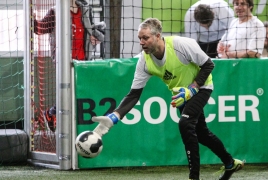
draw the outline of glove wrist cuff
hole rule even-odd
[[[109,131],[109,130],[110,129],[105,126],[101,124],[100,124],[97,126],[96,127],[93,131],[95,132],[101,137]]]
[[[189,85],[188,88],[188,89],[193,88],[200,89],[193,83]]]
[[[108,114],[107,117],[109,117],[113,122],[113,124],[116,124],[119,120],[118,116],[114,113],[110,113],[112,114]]]
[[[199,90],[199,88],[194,85],[196,84],[190,84],[188,87],[189,91],[190,89],[191,97],[197,94]]]

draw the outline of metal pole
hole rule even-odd
[[[56,85],[57,98],[56,102],[57,114],[57,127],[56,131],[57,137],[57,154],[59,159],[59,163],[60,169],[65,170],[71,169],[72,143],[71,118],[72,113],[71,108],[72,104],[71,82],[71,47],[70,14],[70,0],[56,0],[56,37],[57,35],[56,44],[57,44],[56,49]]]
[[[111,54],[111,58],[120,58],[120,42],[121,34],[120,36],[121,30],[121,14],[122,4],[122,0],[110,0],[110,28],[111,26],[110,33],[110,45],[111,51],[110,49]]]
[[[100,0],[100,6],[102,9],[102,11],[100,13],[100,21],[104,21],[105,23],[104,14],[105,16],[104,10],[105,12],[105,8],[103,0]],[[105,54],[103,53],[105,53],[104,48],[105,47],[103,42],[102,44],[101,42],[100,47],[100,57],[104,59],[105,58]]]
[[[31,117],[32,119],[31,112],[32,114],[31,105],[31,89],[30,70],[31,60],[30,41],[30,33],[31,35],[30,28],[30,0],[24,0],[23,3],[24,21],[25,21],[24,32],[25,36],[24,47],[24,60],[23,58],[24,64],[24,129],[30,137],[30,131]],[[31,136],[29,139],[31,140]]]
[[[108,40],[110,36],[110,32],[111,28],[110,23],[110,17],[109,19],[110,13],[110,0],[105,0],[104,9],[104,20],[106,24],[105,34],[105,38],[104,45],[105,52],[103,57],[105,58],[103,59],[110,59],[111,57],[111,42],[112,41]]]

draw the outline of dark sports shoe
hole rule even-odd
[[[234,163],[233,167],[229,169],[225,168],[225,166],[224,166],[220,169],[225,172],[224,173],[219,179],[220,180],[229,180],[234,172],[236,172],[240,170],[244,167],[244,162],[240,160],[236,159],[234,159]]]
[[[53,132],[55,132],[56,128],[56,106],[51,107],[49,110],[44,111],[44,121],[46,125],[46,128],[52,131]]]

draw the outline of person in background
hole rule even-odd
[[[263,22],[263,23],[266,30],[266,34],[264,44],[263,52],[262,53],[262,57],[268,57],[268,21],[267,21]]]
[[[79,60],[91,60],[92,56],[92,52],[94,51],[94,47],[104,41],[104,31],[106,27],[105,21],[94,23],[93,18],[92,9],[90,5],[84,0],[70,0],[71,28],[72,35],[71,40],[72,59]],[[37,20],[34,13],[34,32],[38,35],[49,34],[49,38],[51,51],[51,58],[55,64],[56,60],[56,14],[57,12],[53,6],[41,20]],[[47,126],[51,131],[55,132],[56,128],[56,107],[55,105],[50,108],[44,111],[44,120]]]
[[[92,56],[92,50],[94,46],[104,41],[104,31],[106,27],[105,21],[94,23],[93,18],[92,9],[90,5],[84,0],[70,0],[71,25],[71,29],[72,35],[71,39],[72,41],[72,58],[78,60],[91,60]],[[49,34],[50,45],[51,49],[51,58],[55,61],[56,36],[55,34],[56,32],[55,26],[56,24],[56,12],[55,7],[52,7],[47,13],[41,20],[36,20],[34,13],[34,32],[39,35],[45,34]]]
[[[191,6],[187,11],[185,15],[184,23],[185,27],[185,36],[195,39],[198,43],[203,51],[211,58],[216,58],[217,54],[217,45],[219,41],[223,35],[225,31],[229,26],[229,25],[234,18],[234,13],[232,8],[228,4],[228,3],[223,0],[200,0]]]
[[[235,12],[237,16],[231,23],[230,26],[223,36],[218,45],[217,49],[219,58],[258,58],[261,56],[263,49],[265,38],[265,29],[263,24],[257,17],[252,15],[254,5],[253,0],[233,0],[233,4]]]
[[[226,150],[221,140],[208,129],[205,119],[204,107],[209,99],[213,90],[213,83],[211,73],[214,67],[214,63],[201,49],[195,40],[187,37],[174,36],[162,37],[162,26],[160,21],[155,18],[148,18],[139,25],[138,32],[138,37],[143,50],[137,63],[135,72],[130,91],[123,99],[114,111],[106,116],[93,116],[91,121],[99,123],[93,131],[102,136],[108,132],[110,128],[126,115],[137,103],[146,84],[152,76],[157,76],[164,82],[172,93],[171,100],[171,105],[179,110],[181,115],[178,126],[185,148],[185,154],[188,159],[189,169],[189,179],[194,180],[199,180],[200,176],[200,166],[199,143],[209,148],[214,154],[218,156],[225,165],[223,168],[224,173],[219,180],[226,180],[230,178],[234,172],[238,171],[244,166],[244,162],[233,158]]]

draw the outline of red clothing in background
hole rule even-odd
[[[82,16],[82,14],[80,8],[78,8],[78,12],[77,13],[73,13],[71,10],[72,24],[72,58],[74,59],[81,60],[85,60],[84,43],[84,29],[81,18]]]

